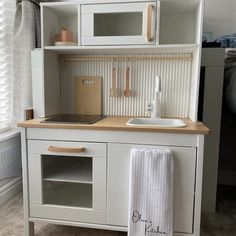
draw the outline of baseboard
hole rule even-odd
[[[4,187],[3,191],[0,192],[0,205],[4,204],[4,203],[19,192],[22,191],[22,182],[21,178],[17,178],[14,182],[14,180],[9,183],[9,187],[5,186]]]
[[[236,186],[236,171],[219,171],[218,178],[218,184],[221,185],[225,185]]]

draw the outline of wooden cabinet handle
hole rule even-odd
[[[148,5],[147,14],[147,40],[150,42],[154,40],[153,27],[153,22],[154,6],[151,4]]]
[[[85,147],[71,148],[61,147],[53,146],[49,146],[47,150],[51,152],[55,152],[70,153],[80,153],[85,151],[86,150]]]

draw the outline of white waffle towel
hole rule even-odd
[[[130,190],[129,198],[129,216],[128,235],[131,236],[172,236],[173,234],[173,160],[173,156],[171,151],[166,149],[133,148],[131,151]]]

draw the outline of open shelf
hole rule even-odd
[[[92,185],[88,184],[76,183],[66,183],[52,182],[44,181],[43,184],[43,204],[59,205],[68,206],[87,208],[92,208]]]
[[[57,34],[64,28],[73,32],[73,41],[78,44],[78,4],[74,3],[73,4],[69,3],[55,3],[51,4],[41,4],[43,9],[42,13],[43,19],[42,18],[43,26],[42,24],[43,39],[43,45],[46,46],[50,46],[54,45],[55,41],[55,35]]]
[[[189,1],[181,0],[167,0],[160,2],[160,30],[159,34],[160,36],[159,41],[160,45],[165,44],[163,45],[174,44],[193,44],[198,43],[198,34],[199,36],[198,27],[200,15],[199,6],[200,0],[187,0]]]
[[[45,155],[43,157],[43,163],[44,167],[43,172],[43,179],[49,181],[60,182],[83,183],[92,184],[92,158],[84,157],[71,157],[65,156],[67,157],[59,156],[61,157],[55,156],[54,157]]]

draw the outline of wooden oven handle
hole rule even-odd
[[[49,146],[48,146],[47,150],[51,152],[55,152],[68,153],[80,153],[85,151],[86,149],[85,147],[69,148],[65,147]]]
[[[147,38],[148,42],[150,42],[154,40],[153,27],[153,22],[154,6],[151,4],[148,5],[147,14]]]

